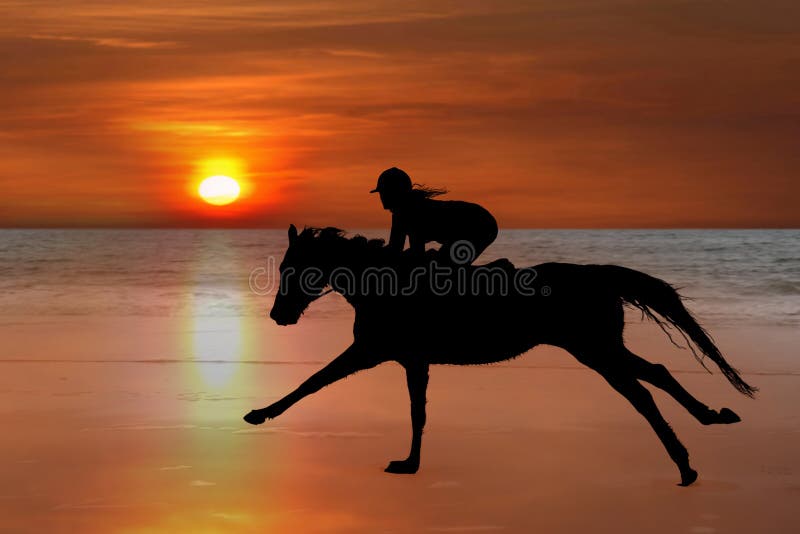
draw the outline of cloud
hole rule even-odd
[[[193,467],[189,465],[184,465],[180,464],[182,465],[168,466],[160,467],[159,470],[162,471],[169,471],[180,470],[189,469]]]
[[[194,480],[189,483],[190,486],[195,487],[205,487],[216,486],[216,483],[214,482],[202,480]]]
[[[54,506],[52,510],[84,510],[121,509],[147,507],[162,506],[167,504],[163,502],[115,502],[102,498],[91,498],[75,503],[64,503]]]
[[[214,512],[209,515],[217,519],[221,519],[226,521],[238,523],[243,523],[248,522],[252,519],[250,515],[245,514],[241,513],[219,512]]]
[[[380,53],[368,50],[350,49],[330,49],[328,50],[324,50],[324,52],[333,56],[351,57],[355,58],[374,59],[379,59],[385,57],[385,54]]]
[[[135,123],[131,125],[134,130],[167,133],[180,136],[230,137],[239,137],[252,136],[261,132],[245,127],[236,127],[235,124],[212,124],[188,121],[176,121],[172,122],[151,122]]]
[[[466,526],[453,526],[431,527],[426,528],[428,531],[439,532],[483,532],[505,530],[505,527],[493,525],[470,525]]]
[[[62,35],[32,34],[29,38],[40,40],[63,41],[74,41],[87,42],[99,46],[115,48],[145,49],[174,47],[177,43],[170,41],[143,41],[131,39],[108,37],[82,37]]]

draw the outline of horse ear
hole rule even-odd
[[[288,236],[290,244],[298,237],[298,233],[297,229],[295,225],[291,224],[288,231]]]

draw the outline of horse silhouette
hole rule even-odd
[[[649,362],[627,349],[623,343],[624,305],[635,307],[666,331],[671,327],[683,335],[697,360],[703,364],[692,344],[717,365],[729,382],[740,392],[752,398],[755,391],[724,358],[709,336],[684,306],[677,291],[665,281],[622,266],[548,263],[518,270],[506,260],[482,266],[465,265],[443,268],[432,250],[421,264],[418,256],[399,254],[383,247],[383,240],[369,240],[360,236],[348,238],[337,228],[306,228],[299,234],[293,225],[289,230],[289,246],[280,267],[281,283],[270,316],[280,325],[295,324],[311,302],[330,291],[340,292],[355,309],[354,340],[350,347],[286,396],[267,407],[251,411],[243,419],[253,425],[277,417],[301,399],[342,378],[391,360],[405,368],[411,407],[412,439],[408,458],[390,462],[385,472],[415,474],[419,467],[429,369],[430,364],[484,364],[511,359],[542,343],[563,348],[585,365],[599,373],[614,389],[621,393],[650,424],[680,472],[682,487],[695,482],[698,473],[690,466],[688,452],[659,411],[642,380],[667,392],[702,424],[730,424],[741,420],[731,409],[713,410],[688,393],[662,365]]]

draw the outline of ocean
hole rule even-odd
[[[284,230],[0,230],[0,316],[95,316],[114,317],[137,316],[163,317],[168,316],[266,317],[274,291],[263,294],[251,290],[250,279],[254,271],[275,280],[274,268],[280,263],[288,241]],[[551,261],[624,265],[661,278],[679,288],[702,323],[713,326],[776,325],[797,326],[800,321],[800,230],[533,230],[505,230],[477,263],[505,256],[520,267]],[[350,308],[336,295],[315,302],[305,316],[319,319],[345,317]],[[353,231],[371,237],[386,237],[384,230]]]

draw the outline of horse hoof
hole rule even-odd
[[[720,424],[731,424],[736,423],[741,421],[741,419],[736,413],[731,410],[727,408],[722,408],[719,412],[719,420],[718,420]]]
[[[397,474],[415,474],[418,470],[419,466],[419,462],[412,462],[408,460],[399,460],[397,461],[391,461],[384,471],[388,473]]]
[[[246,414],[243,419],[248,423],[254,425],[259,425],[265,422],[266,418],[260,410],[253,410]]]
[[[709,409],[704,416],[700,418],[700,422],[705,425],[722,424],[733,424],[741,421],[740,417],[734,412],[728,408],[722,408],[721,410],[717,411]]]
[[[694,470],[690,468],[686,469],[688,470],[681,471],[681,482],[677,485],[684,487],[689,486],[696,481],[698,477],[698,473]]]

